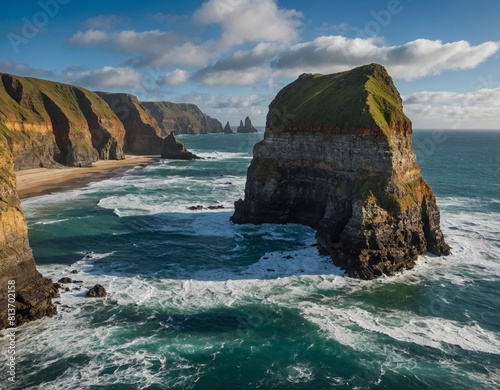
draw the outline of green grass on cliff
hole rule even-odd
[[[101,117],[112,119],[116,117],[108,104],[95,93],[83,88],[61,83],[45,80],[18,76],[6,74],[0,74],[7,81],[12,81],[17,84],[22,92],[22,99],[19,104],[7,91],[7,86],[0,82],[0,119],[9,119],[34,123],[42,121],[49,121],[50,118],[46,110],[43,95],[47,96],[51,100],[56,104],[67,117],[72,122],[86,121],[77,97],[75,91],[79,90],[84,94],[91,103],[93,111]]]
[[[282,90],[270,105],[270,115],[284,122],[288,120],[305,127],[310,126],[314,128],[336,128],[345,129],[356,128],[360,129],[378,127],[388,136],[391,122],[398,121],[409,121],[402,110],[401,98],[390,77],[383,66],[376,64],[371,64],[348,71],[329,75],[313,74],[305,74]]]
[[[204,127],[204,122],[206,118],[203,112],[199,108],[199,107],[193,104],[183,103],[175,103],[163,101],[161,102],[140,102],[152,115],[157,121],[160,126],[164,127],[164,130],[169,131],[175,130],[173,127],[166,127],[164,121],[172,120],[172,123],[181,124],[186,127],[190,127],[194,129],[200,129]]]

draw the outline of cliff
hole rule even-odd
[[[164,102],[140,102],[151,114],[157,122],[162,132],[162,136],[166,136],[173,131],[176,134],[196,134],[219,133],[223,131],[222,125],[218,120],[211,117],[204,113],[195,104],[181,103]]]
[[[254,133],[259,132],[253,126],[251,121],[249,117],[247,116],[244,123],[240,119],[240,124],[238,128],[237,129],[237,133]]]
[[[16,169],[57,166],[61,164],[68,166],[87,166],[99,159],[124,159],[123,149],[125,132],[122,124],[106,103],[94,93],[85,89],[65,84],[32,78],[28,78],[0,73],[0,121],[3,125],[0,131],[7,141],[10,150],[14,155]]]
[[[151,112],[142,105],[135,96],[123,93],[116,93],[96,92],[109,106],[123,124],[126,130],[125,143],[124,149],[126,153],[142,155],[160,155],[163,141],[162,139],[163,133],[156,119],[152,116]]]
[[[448,255],[450,250],[440,229],[440,215],[433,192],[423,179],[411,145],[412,126],[403,111],[401,98],[385,68],[375,63],[345,72],[330,75],[304,74],[280,91],[269,107],[264,140],[255,145],[245,189],[245,199],[235,202],[235,212],[231,219],[236,223],[302,223],[316,228],[319,251],[330,254],[336,264],[344,268],[349,275],[369,279],[392,274],[413,267],[418,256],[428,251],[437,255]]]
[[[0,308],[0,329],[14,325],[16,326],[32,320],[54,315],[57,311],[50,300],[58,294],[51,280],[44,277],[37,271],[29,244],[27,227],[22,211],[19,198],[15,189],[14,161],[5,137],[0,134]],[[7,286],[15,286],[15,319],[11,321],[8,316],[8,293],[12,292]],[[0,122],[0,131],[7,131],[4,127]],[[12,279],[16,284],[8,284]]]
[[[192,153],[188,151],[182,143],[176,139],[173,130],[163,141],[161,153],[161,158],[169,159],[186,160],[190,160],[199,159],[201,158]]]

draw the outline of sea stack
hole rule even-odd
[[[171,132],[163,141],[161,152],[161,158],[169,159],[188,160],[200,159],[201,158],[192,153],[188,151],[182,143],[175,138],[174,132]]]
[[[52,303],[52,298],[58,294],[57,290],[52,281],[44,277],[37,271],[28,239],[28,231],[17,192],[15,188],[16,179],[14,173],[14,160],[5,139],[0,131],[0,232],[0,292],[0,329],[17,326],[27,322],[47,316],[51,316],[56,313],[56,309]],[[4,130],[1,123],[0,130]]]
[[[243,121],[240,120],[240,124],[238,128],[237,129],[237,133],[254,133],[258,132],[252,124],[252,123],[249,117],[248,116],[245,118],[245,122],[243,125]]]
[[[316,229],[319,250],[332,256],[334,263],[345,269],[350,276],[368,279],[389,275],[414,267],[418,255],[430,252],[436,255],[446,255],[450,253],[440,228],[440,214],[434,194],[422,177],[412,146],[412,124],[404,113],[400,95],[385,68],[377,64],[371,64],[348,71],[329,75],[304,74],[280,91],[269,107],[264,140],[255,145],[252,161],[248,171],[244,200],[236,201],[232,221],[236,223],[297,223],[309,225]]]
[[[228,121],[225,126],[223,130],[224,133],[227,134],[233,134],[233,131],[230,125],[229,121]]]

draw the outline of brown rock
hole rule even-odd
[[[450,252],[439,226],[439,212],[433,192],[423,179],[411,146],[412,124],[403,112],[401,98],[385,68],[375,63],[345,72],[330,75],[306,74],[280,91],[270,106],[264,140],[255,145],[253,159],[249,167],[244,200],[236,201],[232,221],[236,223],[302,223],[316,228],[319,248],[322,252],[331,254],[334,262],[345,269],[349,275],[369,279],[392,274],[413,267],[418,255],[428,251],[437,255],[446,255]]]
[[[124,159],[123,148],[125,132],[122,124],[107,104],[96,94],[83,88],[50,81],[4,74],[0,74],[0,97],[0,120],[3,134],[7,138],[11,151],[14,155],[16,169],[42,167],[54,167],[60,164],[70,166],[88,166],[98,159]]]
[[[105,297],[107,293],[105,289],[102,285],[97,284],[89,290],[86,294],[86,297]]]
[[[188,160],[200,159],[201,158],[192,153],[188,151],[182,143],[175,138],[175,137],[172,131],[163,141],[161,152],[161,158],[169,159]]]
[[[0,308],[0,329],[13,325],[17,326],[30,321],[55,314],[56,310],[51,299],[59,293],[51,280],[44,277],[37,271],[32,253],[29,245],[27,228],[20,202],[15,189],[15,182],[13,158],[9,150],[5,139],[0,133],[0,280]],[[14,296],[15,318],[10,322],[8,310],[8,300]]]

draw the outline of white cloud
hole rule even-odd
[[[394,79],[411,80],[441,73],[448,70],[473,69],[500,50],[500,42],[486,42],[476,46],[464,41],[445,43],[421,39],[398,46],[384,46],[376,39],[348,38],[341,36],[323,36],[311,41],[288,46],[275,44],[259,44],[252,50],[238,51],[198,71],[195,78],[210,86],[219,85],[249,85],[263,77],[271,77],[275,79],[294,78],[303,73],[332,73],[346,70],[358,66],[374,62],[384,64]]]
[[[127,20],[127,18],[122,16],[116,15],[99,15],[88,19],[83,22],[83,26],[87,29],[99,29],[108,30],[121,23]]]
[[[195,44],[186,40],[186,38],[177,33],[169,31],[151,30],[142,32],[138,32],[133,30],[128,30],[111,33],[99,30],[89,30],[84,32],[78,31],[68,42],[74,45],[96,45],[105,44],[110,45],[123,54],[133,56],[130,63],[137,66],[178,65],[197,66],[201,66],[206,64],[218,54],[214,51],[213,42],[207,41],[200,44]]]
[[[91,88],[117,88],[115,87],[124,88],[139,88],[142,86],[143,76],[140,72],[128,67],[116,67],[106,66],[101,69],[83,72],[74,80],[74,83]]]
[[[167,73],[166,74],[160,82],[161,85],[168,85],[173,86],[183,84],[189,80],[191,75],[190,72],[184,70],[178,69],[173,70]]]
[[[399,46],[379,46],[376,39],[371,38],[365,39],[359,38],[353,39],[340,36],[323,36],[309,42],[297,44],[280,54],[274,64],[277,69],[288,70],[295,70],[299,72],[333,72],[373,62],[381,63],[387,67],[391,75],[396,79],[410,80],[440,73],[447,70],[472,69],[500,50],[500,42],[488,42],[475,46],[465,41],[446,43],[436,40],[419,39]]]
[[[500,88],[487,89],[485,88],[473,92],[461,93],[445,91],[438,91],[434,92],[424,91],[414,93],[403,97],[404,101],[405,112],[414,121],[414,128],[444,128],[455,129],[464,128],[487,129],[500,129]]]
[[[69,41],[71,44],[79,46],[84,45],[95,45],[103,43],[108,40],[108,34],[101,30],[90,29],[84,32],[78,31]]]
[[[252,1],[242,0],[208,0],[194,14],[194,20],[201,24],[220,24],[222,29],[221,44],[227,48],[246,42],[292,42],[298,39],[300,35],[298,29],[301,25],[303,16],[299,11],[279,8],[275,0],[256,0]]]
[[[26,64],[21,63],[17,63],[11,60],[6,60],[0,64],[0,72],[10,73],[23,76],[41,77],[43,78],[54,77],[54,72],[42,69],[32,67]]]

